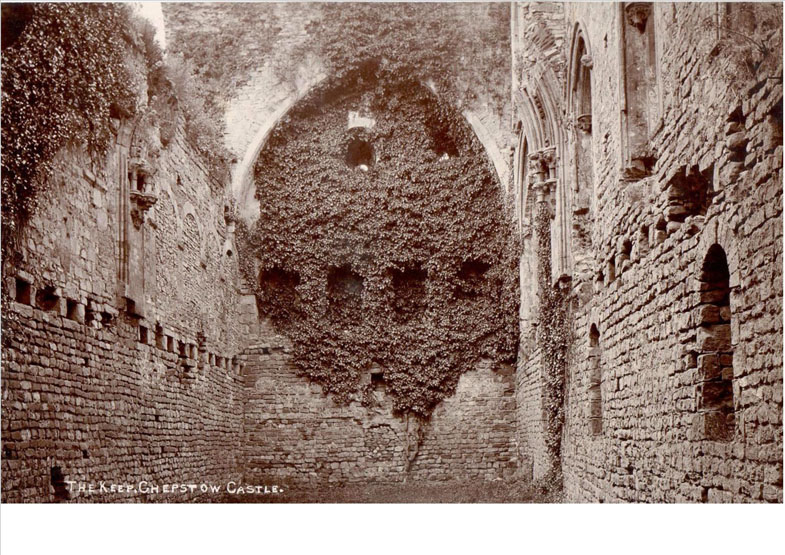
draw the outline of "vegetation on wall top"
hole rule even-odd
[[[223,187],[227,170],[227,152],[223,146],[221,118],[210,118],[205,107],[204,94],[193,78],[193,68],[180,57],[165,58],[153,39],[154,31],[151,25],[135,16],[128,5],[116,4],[43,3],[3,5],[2,82],[2,185],[3,249],[9,253],[25,220],[35,211],[41,189],[52,185],[49,180],[56,153],[68,146],[84,148],[97,166],[101,165],[115,139],[117,119],[135,119],[159,127],[164,143],[182,124],[187,139],[201,154],[218,187]]]
[[[84,145],[95,160],[102,158],[114,137],[111,118],[130,114],[135,110],[136,90],[125,63],[129,37],[117,30],[130,28],[130,12],[127,6],[115,4],[97,4],[43,3],[20,7],[3,5],[3,20],[12,22],[13,36],[3,41],[2,62],[2,203],[4,245],[13,238],[20,223],[34,211],[37,188],[44,186],[55,154],[69,144]]]
[[[471,4],[441,3],[327,3],[291,4],[284,6],[246,3],[195,8],[171,4],[164,7],[168,28],[172,31],[170,50],[180,52],[194,63],[195,69],[211,99],[211,108],[218,113],[252,71],[271,61],[284,82],[296,78],[295,68],[306,60],[319,59],[328,74],[339,79],[357,70],[368,61],[382,61],[387,72],[401,77],[412,76],[422,81],[433,80],[442,95],[456,105],[472,103],[479,90],[500,107],[508,103],[510,53],[509,6],[503,3]],[[288,31],[298,29],[296,21],[304,22],[301,36]]]
[[[460,115],[416,81],[391,80],[378,66],[368,65],[346,78],[340,86],[322,87],[298,104],[273,132],[255,167],[261,214],[254,230],[239,229],[241,264],[249,283],[255,284],[260,310],[293,342],[295,366],[344,401],[362,392],[371,368],[383,368],[383,380],[397,410],[427,415],[439,401],[453,393],[459,377],[484,358],[499,363],[515,360],[518,332],[517,244],[503,207],[499,186],[481,145]],[[350,111],[374,120],[373,126],[346,128]]]
[[[477,91],[484,90],[494,96],[499,105],[507,102],[510,57],[509,48],[509,6],[505,4],[468,5],[415,3],[385,4],[360,3],[342,4],[327,3],[322,5],[322,19],[330,25],[312,24],[308,30],[312,40],[301,48],[315,48],[328,67],[329,73],[339,78],[356,70],[369,60],[378,60],[387,73],[401,76],[412,76],[423,81],[434,80],[442,97],[456,105],[471,102]]]

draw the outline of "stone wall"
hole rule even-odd
[[[571,273],[569,358],[566,371],[565,408],[561,460],[566,498],[573,501],[737,502],[782,500],[782,62],[779,53],[766,54],[736,40],[722,26],[770,44],[781,44],[781,13],[770,5],[654,4],[645,23],[619,5],[586,5],[565,3],[563,25],[588,43],[592,102],[590,132],[594,173],[589,209],[591,273]],[[529,351],[519,360],[518,393],[520,446],[535,458],[542,426],[538,426],[536,374],[543,368],[536,351]],[[704,277],[710,253],[724,252],[730,289],[729,302],[718,316]],[[651,74],[624,62],[622,41],[640,40],[638,34],[651,33]],[[561,164],[574,165],[576,130],[572,126],[556,149]],[[563,194],[572,208],[577,206],[575,185],[567,171],[556,185],[555,196]],[[574,230],[579,212],[557,213],[553,225]],[[636,106],[634,88],[652,86],[648,103]],[[648,128],[629,119],[637,109],[652,120]],[[646,133],[646,154],[632,152],[641,139],[631,133]],[[551,244],[573,258],[578,244]],[[576,116],[566,98],[560,98],[568,120]],[[721,411],[710,395],[723,387]],[[756,73],[749,73],[748,60],[759,65]],[[570,66],[571,43],[564,54]]]
[[[321,59],[289,60],[288,53],[307,42],[313,6],[266,5],[244,22],[271,40],[237,37],[238,88],[227,93],[227,144],[237,156],[234,190],[213,181],[181,133],[164,145],[150,122],[117,122],[117,143],[102,165],[73,149],[62,152],[35,214],[22,232],[19,253],[3,260],[2,501],[183,501],[201,498],[198,492],[161,496],[142,494],[138,483],[225,483],[229,480],[311,486],[343,483],[543,478],[560,469],[568,502],[782,502],[782,8],[773,4],[515,4],[512,8],[512,106],[494,104],[492,90],[475,91],[462,110],[491,157],[505,189],[510,182],[523,240],[521,349],[515,373],[483,363],[461,377],[455,394],[438,405],[428,423],[396,416],[381,383],[368,374],[369,396],[341,406],[292,368],[288,343],[259,321],[255,298],[244,289],[237,267],[232,218],[224,209],[233,195],[253,213],[246,177],[270,129],[304,93],[324,77]],[[543,338],[567,349],[560,461],[547,456],[549,377]],[[568,337],[550,337],[540,304],[546,260],[552,284],[567,290]],[[166,5],[168,23],[181,30],[197,22],[206,37],[226,27],[218,5]],[[550,252],[539,252],[531,219],[535,192],[550,208]],[[66,492],[66,482],[130,484],[129,490],[109,495]],[[513,113],[519,148],[510,181],[508,114]],[[456,19],[483,18],[485,6],[454,7]]]
[[[515,416],[514,387],[511,371],[484,364],[460,377],[456,393],[436,407],[428,423],[393,414],[391,398],[386,395],[383,384],[376,385],[365,400],[357,398],[347,405],[339,405],[317,385],[299,375],[290,362],[289,346],[284,338],[268,333],[261,342],[249,347],[241,356],[245,389],[243,455],[246,482],[304,486],[321,486],[351,483],[419,481],[487,481],[514,477],[517,467],[514,428]]]
[[[209,3],[196,5],[170,3],[163,6],[170,48],[188,53],[193,41],[203,41],[207,35],[214,44],[227,44],[227,48],[215,54],[227,60],[225,66],[232,76],[225,92],[226,145],[235,156],[232,188],[242,216],[251,222],[257,219],[259,212],[251,170],[271,130],[293,105],[326,77],[325,63],[314,50],[307,47],[313,40],[311,33],[315,25],[326,24],[321,4],[272,3],[268,4],[240,4],[228,9],[225,4]],[[451,77],[465,98],[461,110],[484,146],[505,188],[509,187],[512,142],[508,127],[510,108],[507,98],[508,82],[503,84],[503,95],[489,83],[469,89],[470,76],[455,69]],[[474,45],[482,44],[482,31],[495,21],[487,3],[436,4],[430,8],[443,11],[442,24],[463,30]],[[483,47],[490,49],[501,46],[489,43]]]
[[[167,502],[190,500],[201,494],[145,495],[138,488],[142,480],[154,485],[205,483],[224,484],[231,479],[238,480],[239,431],[243,416],[237,411],[240,381],[236,371],[205,362],[187,368],[178,353],[140,342],[138,324],[121,313],[96,326],[26,304],[11,302],[4,322],[2,436],[2,502],[48,502],[69,499],[79,502]],[[66,492],[65,480],[101,487],[99,483],[128,485],[135,489],[116,493]]]
[[[519,461],[521,476],[527,479],[540,479],[546,476],[552,469],[552,465],[546,454],[545,437],[546,424],[543,408],[543,396],[542,385],[543,379],[542,354],[539,350],[534,353],[528,353],[527,357],[519,362],[516,374],[516,408],[517,440]]]
[[[44,192],[38,210],[23,231],[18,258],[4,260],[2,455],[2,497],[6,502],[62,500],[64,480],[138,485],[142,479],[154,484],[220,482],[239,477],[237,456],[243,419],[239,411],[241,383],[236,359],[239,341],[237,264],[227,252],[233,248],[231,229],[224,220],[223,189],[214,185],[181,134],[151,159],[155,170],[146,186],[158,199],[137,228],[133,220],[126,168],[130,148],[122,142],[123,128],[119,125],[118,142],[103,165],[95,165],[73,150],[62,152],[51,179],[55,185]],[[144,496],[139,490],[109,495],[71,494],[77,501],[171,501],[192,498],[191,494]]]

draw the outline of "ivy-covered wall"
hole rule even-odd
[[[6,44],[7,5],[3,4],[3,213],[5,226],[6,206],[30,208],[13,231],[15,241],[3,242],[2,291],[2,498],[4,502],[47,502],[188,501],[200,496],[200,491],[151,496],[138,489],[139,482],[162,483],[240,480],[241,379],[234,359],[240,344],[237,286],[240,278],[236,258],[227,255],[226,242],[231,243],[231,228],[224,215],[224,193],[186,128],[188,98],[173,84],[155,83],[168,68],[152,64],[146,28],[116,6],[78,4],[37,5],[13,42]],[[135,112],[122,114],[111,109],[116,91],[105,89],[109,72],[135,101]],[[28,184],[30,203],[6,190],[19,177],[12,168],[25,167],[32,160],[38,164]],[[132,485],[118,494],[67,491],[66,481]],[[56,147],[59,134],[77,125],[80,129],[54,152],[38,149],[33,139]],[[129,159],[146,172],[145,180],[134,179]],[[103,148],[91,153],[89,147],[105,133]],[[142,216],[135,197],[151,203]],[[116,65],[83,70],[108,59]],[[130,283],[140,284],[140,295],[129,293]],[[33,140],[17,118],[26,118]],[[133,246],[138,257],[131,263],[127,254]],[[87,112],[81,102],[95,102]]]
[[[274,132],[257,162],[257,195],[263,210],[255,227],[249,230],[242,246],[247,281],[256,285],[261,309],[293,343],[295,365],[341,398],[357,392],[361,376],[375,364],[384,368],[384,380],[399,410],[426,416],[436,404],[453,392],[459,376],[485,357],[500,363],[515,360],[517,337],[517,245],[493,171],[483,149],[459,114],[417,82],[388,80],[382,68],[371,66],[335,85],[321,89],[299,103]]]
[[[360,3],[284,3],[223,5],[210,3],[193,5],[171,3],[163,5],[171,51],[179,51],[193,63],[215,93],[214,98],[227,123],[226,144],[235,156],[233,183],[241,214],[255,220],[259,211],[247,189],[253,185],[249,172],[270,128],[306,93],[324,78],[340,78],[368,61],[383,60],[390,72],[408,75],[430,83],[468,117],[493,159],[503,187],[508,186],[511,149],[509,79],[509,5],[501,3],[390,4]]]

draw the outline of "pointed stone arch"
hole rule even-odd
[[[577,22],[573,27],[568,64],[567,80],[565,84],[565,100],[568,122],[567,156],[569,160],[568,177],[569,186],[564,187],[567,199],[568,213],[564,215],[569,221],[567,241],[569,254],[567,264],[575,281],[590,281],[595,273],[592,240],[592,229],[596,210],[595,191],[595,176],[592,129],[592,75],[593,61],[589,39],[581,22]]]
[[[300,101],[322,87],[339,86],[338,82],[333,84],[325,74],[319,73],[291,93],[277,104],[267,117],[263,118],[262,122],[245,150],[243,157],[232,171],[231,189],[232,195],[237,204],[239,216],[248,223],[254,222],[259,216],[259,205],[256,199],[256,186],[253,177],[253,168],[270,135],[275,128]],[[509,168],[500,148],[478,114],[468,110],[459,111],[466,123],[471,129],[483,148],[497,178],[499,186],[503,188],[505,183],[509,181]],[[438,96],[438,91],[426,81],[422,85]]]

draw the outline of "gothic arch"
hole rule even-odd
[[[178,220],[178,238],[181,243],[184,239],[185,233],[185,221],[187,216],[191,215],[194,221],[195,221],[199,237],[199,256],[202,260],[205,256],[205,244],[206,236],[201,220],[197,215],[196,211],[190,201],[186,201],[182,208],[181,216]]]
[[[538,64],[527,86],[523,88],[518,98],[522,113],[522,132],[526,137],[529,156],[536,158],[545,151],[551,152],[548,157],[552,160],[548,171],[550,183],[549,199],[553,207],[551,231],[551,257],[552,277],[555,282],[563,275],[569,274],[568,238],[566,194],[563,187],[565,174],[563,160],[565,149],[565,139],[560,99],[561,91],[560,80],[551,65]],[[523,214],[530,210],[529,206],[534,200],[528,191],[523,200]],[[524,163],[518,155],[519,164]],[[520,165],[516,172],[521,173]]]
[[[246,149],[242,159],[234,169],[232,173],[231,189],[233,197],[237,203],[239,214],[246,222],[250,223],[258,219],[259,205],[255,197],[256,187],[253,177],[253,168],[261,152],[275,127],[282,121],[298,102],[329,82],[328,77],[320,74],[280,102],[269,116],[265,118]],[[486,155],[494,170],[500,187],[504,187],[504,183],[508,182],[509,172],[503,156],[498,146],[478,116],[467,109],[459,112],[483,147]],[[438,97],[438,93],[433,86],[423,82],[422,86],[426,87]],[[330,82],[329,86],[334,86],[339,84]]]
[[[592,241],[592,231],[595,208],[595,187],[592,130],[592,70],[593,64],[589,39],[582,25],[579,21],[574,26],[571,39],[565,95],[569,133],[568,143],[569,173],[569,186],[565,187],[568,211],[564,218],[569,220],[568,232],[566,239],[569,255],[567,263],[575,281],[589,281],[595,272]]]
[[[571,108],[573,105],[576,85],[580,83],[581,73],[588,67],[590,70],[593,63],[592,51],[588,36],[582,23],[577,21],[572,32],[570,47],[570,57],[568,63],[568,78],[566,84],[565,97],[567,102],[567,106]]]
[[[319,74],[303,87],[296,90],[276,105],[268,117],[264,118],[247,147],[242,159],[234,169],[232,175],[231,189],[233,197],[237,202],[238,209],[241,217],[248,221],[254,221],[258,218],[259,206],[255,196],[255,183],[253,177],[253,167],[261,151],[264,147],[272,131],[276,126],[297,103],[326,79],[325,75]]]

